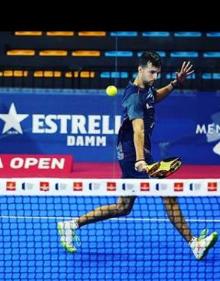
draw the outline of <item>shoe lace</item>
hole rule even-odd
[[[75,234],[73,238],[73,241],[76,246],[81,246],[81,241],[79,236]]]
[[[205,236],[207,236],[209,231],[207,230],[209,229],[203,229],[200,233],[199,238],[198,236],[198,241],[202,240],[203,239],[207,237]]]

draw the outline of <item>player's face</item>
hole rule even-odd
[[[154,66],[153,66],[151,62],[148,62],[147,66],[143,67],[139,67],[139,73],[140,77],[142,80],[144,84],[152,86],[154,82],[155,82],[158,77],[159,74],[161,70],[162,69]]]

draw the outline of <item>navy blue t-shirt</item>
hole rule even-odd
[[[117,149],[117,156],[118,160],[136,161],[136,154],[133,139],[133,133],[132,120],[139,118],[142,118],[144,122],[144,133],[145,137],[144,144],[144,148],[145,160],[149,157],[151,149],[151,140],[150,140],[154,125],[155,121],[155,108],[154,108],[156,96],[156,92],[155,88],[151,86],[143,89],[137,86],[130,82],[126,88],[124,92],[122,103],[123,109],[123,121],[118,134]]]

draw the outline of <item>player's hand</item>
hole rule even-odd
[[[192,68],[193,66],[190,61],[186,62],[184,61],[181,67],[181,70],[178,72],[176,72],[176,83],[179,84],[183,84],[187,77],[187,76],[191,75],[194,71]]]
[[[148,170],[147,163],[143,160],[138,160],[140,161],[136,161],[135,166],[135,170],[139,172],[148,172]]]

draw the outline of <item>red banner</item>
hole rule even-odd
[[[56,177],[56,175],[64,175],[72,173],[73,163],[73,159],[72,155],[67,155],[55,154],[51,155],[41,154],[1,154],[0,157],[0,177],[13,176],[11,177],[18,176],[26,176],[24,177],[33,176],[43,176]]]

